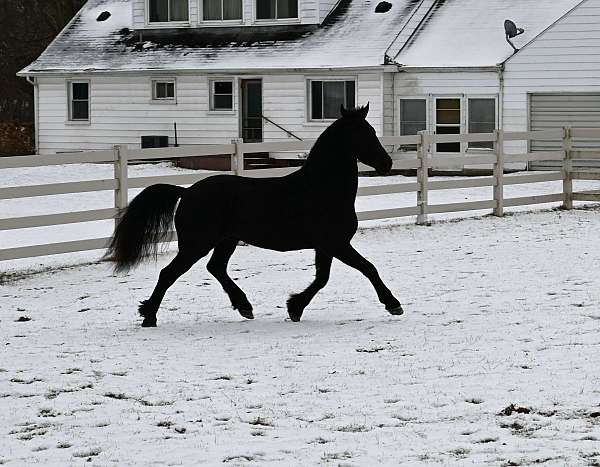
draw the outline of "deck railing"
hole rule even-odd
[[[574,201],[600,201],[600,191],[573,192],[573,180],[600,180],[600,171],[573,168],[573,160],[600,160],[600,151],[587,150],[581,151],[573,150],[573,138],[600,139],[600,129],[565,129],[528,132],[497,132],[486,134],[436,135],[423,132],[414,136],[386,137],[380,138],[384,146],[416,146],[416,153],[394,153],[393,169],[417,170],[417,180],[413,182],[360,187],[357,196],[371,196],[402,193],[416,193],[416,202],[414,206],[358,212],[360,221],[411,216],[416,216],[417,224],[426,224],[432,214],[478,210],[491,210],[497,216],[502,216],[506,207],[561,202],[564,209],[572,209]],[[80,193],[109,190],[114,191],[114,205],[110,208],[0,219],[0,231],[116,219],[129,200],[129,190],[161,183],[188,185],[216,174],[234,174],[252,177],[284,176],[298,168],[284,168],[244,170],[243,158],[245,153],[268,152],[308,151],[315,141],[298,141],[255,143],[246,143],[236,140],[229,144],[222,144],[131,150],[124,146],[115,146],[113,150],[84,152],[64,155],[26,156],[0,158],[0,169],[34,167],[86,163],[114,163],[114,176],[107,179],[0,188],[0,200]],[[132,177],[128,174],[129,163],[137,161],[219,155],[230,154],[232,171],[160,176]],[[109,238],[91,239],[0,249],[0,261],[91,250],[104,249]],[[492,188],[490,200],[440,204],[429,204],[429,191],[448,190],[488,186]],[[430,149],[433,144],[447,142],[492,142],[494,148],[486,154],[451,156],[432,154]],[[552,194],[512,198],[504,197],[504,186],[538,182],[562,181],[562,191]],[[505,141],[562,140],[562,150],[519,154],[505,154]],[[493,167],[493,175],[474,177],[462,177],[449,180],[436,180],[429,177],[430,169],[441,169],[459,166],[479,166]],[[541,160],[563,161],[560,170],[542,173],[505,174],[505,164],[518,162],[525,163]],[[369,167],[359,164],[360,170],[369,171]]]

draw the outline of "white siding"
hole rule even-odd
[[[132,7],[133,29],[140,29],[145,27],[145,0],[132,0]]]
[[[339,0],[319,0],[318,4],[319,8],[319,23],[322,23],[323,21],[339,2]]]
[[[209,112],[209,100],[208,75],[182,75],[177,77],[177,104],[159,104],[151,102],[151,77],[111,76],[87,76],[91,84],[90,124],[72,124],[67,121],[67,97],[66,78],[39,78],[39,150],[41,154],[90,149],[107,149],[116,144],[128,145],[133,148],[139,147],[141,135],[168,135],[173,144],[173,122],[177,122],[179,144],[199,144],[228,142],[239,137],[238,86],[234,86],[234,112]],[[316,138],[329,123],[306,121],[306,78],[331,77],[336,74],[318,75],[298,74],[251,76],[263,79],[263,113],[275,122],[304,139]],[[379,71],[339,75],[343,78],[357,77],[357,104],[363,105],[370,101],[369,121],[381,136],[383,123],[382,112],[381,75]],[[265,122],[264,127],[264,141],[289,141],[289,136],[277,127]]]
[[[528,96],[532,93],[578,93],[591,92],[600,93],[600,0],[588,0],[574,10],[551,27],[537,39],[506,62],[504,111],[505,129],[511,131],[522,131],[528,129]],[[510,150],[518,152],[526,149],[525,144],[514,144]]]
[[[39,148],[40,154],[87,149],[106,149],[117,143],[139,148],[141,135],[168,135],[173,144],[173,121],[177,123],[180,144],[190,144],[228,142],[238,135],[238,113],[212,113],[208,111],[209,105],[208,80],[207,76],[177,76],[177,104],[151,103],[151,77],[100,77],[94,76],[90,78],[91,84],[91,121],[89,125],[71,124],[67,121],[67,100],[65,79],[55,78],[40,78]],[[233,103],[237,108],[237,97]]]
[[[387,73],[383,73],[383,135],[388,136],[394,136],[394,79],[395,73],[385,72]]]

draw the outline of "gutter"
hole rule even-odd
[[[387,65],[377,64],[372,65],[339,67],[311,67],[289,68],[257,68],[191,69],[168,69],[164,68],[156,69],[111,70],[86,69],[78,70],[61,70],[37,71],[31,70],[18,72],[17,76],[23,77],[36,76],[58,76],[95,75],[125,75],[172,74],[178,75],[187,74],[223,74],[254,75],[259,73],[264,74],[279,74],[317,72],[346,72],[372,70],[380,70]],[[393,65],[394,72],[397,67]]]
[[[410,72],[438,73],[449,72],[497,72],[500,66],[501,65],[477,66],[446,66],[448,67],[440,66],[412,66],[398,65],[399,71]]]
[[[29,76],[25,76],[26,81],[33,86],[34,90],[34,124],[35,154],[39,154],[39,86],[36,78]]]

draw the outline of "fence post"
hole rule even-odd
[[[502,217],[504,214],[504,130],[495,130],[494,152],[496,157],[493,171],[495,179],[495,183],[493,191],[494,199],[496,206],[493,212],[495,216]]]
[[[563,140],[562,144],[564,152],[563,167],[563,193],[564,197],[563,204],[563,209],[571,210],[573,207],[573,190],[572,167],[572,134],[571,127],[565,127],[564,130]]]
[[[419,163],[419,167],[417,170],[417,180],[419,184],[417,194],[417,206],[419,210],[416,221],[417,225],[426,225],[428,221],[427,219],[428,209],[428,170],[429,166],[428,162],[429,144],[428,131],[419,131],[420,141],[417,146],[417,155]]]
[[[235,175],[239,175],[239,176],[243,175],[244,167],[244,154],[242,145],[243,141],[242,139],[234,139],[230,142],[235,145],[235,151],[232,155],[231,164],[231,169]]]
[[[114,193],[114,206],[118,211],[114,221],[118,221],[122,213],[122,210],[126,208],[128,204],[128,160],[127,147],[125,146],[116,145],[113,148],[115,155],[114,172],[114,176],[117,182],[117,187]]]

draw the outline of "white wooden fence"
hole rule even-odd
[[[418,224],[426,224],[430,214],[490,209],[497,216],[502,216],[506,207],[559,202],[567,209],[571,209],[574,201],[600,201],[600,191],[573,192],[573,180],[600,180],[600,171],[573,169],[572,160],[600,159],[600,151],[575,151],[572,144],[573,138],[600,139],[600,129],[565,129],[530,132],[510,132],[498,131],[488,134],[434,135],[423,132],[417,136],[385,137],[380,139],[385,146],[416,145],[417,153],[393,153],[394,169],[417,170],[417,182],[360,187],[357,196],[367,196],[415,192],[416,206],[358,212],[359,221],[410,216],[416,216]],[[187,147],[131,150],[123,146],[115,146],[113,150],[75,153],[66,155],[26,156],[0,158],[0,169],[32,167],[84,163],[114,163],[114,177],[109,179],[0,188],[0,200],[110,190],[114,191],[114,206],[110,208],[54,214],[0,219],[0,231],[115,219],[121,209],[127,207],[129,190],[161,183],[188,185],[218,173],[235,174],[250,177],[284,176],[298,168],[243,170],[244,153],[299,151],[308,151],[315,141],[299,141],[264,143],[246,143],[234,141],[229,144],[191,146]],[[133,177],[128,176],[128,164],[133,161],[219,155],[230,154],[232,171],[163,176]],[[108,237],[83,240],[0,249],[0,261],[90,250],[103,249],[109,241]],[[492,186],[492,196],[490,200],[431,205],[428,200],[429,191]],[[448,142],[493,142],[494,149],[486,154],[451,156],[439,156],[429,151],[433,144]],[[504,186],[561,180],[564,185],[560,193],[514,198],[504,198]],[[492,176],[464,177],[449,180],[429,180],[429,169],[451,168],[459,165],[494,167]],[[504,153],[505,141],[562,140],[563,147],[561,151],[509,154]],[[562,169],[556,172],[505,175],[504,165],[508,163],[537,161],[542,160],[562,161]],[[361,170],[371,170],[368,166],[359,165]]]

